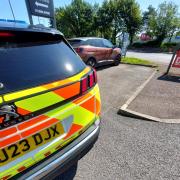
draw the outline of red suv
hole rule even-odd
[[[121,50],[115,46],[109,41],[107,39],[101,38],[90,37],[86,37],[84,38],[75,38],[69,39],[70,44],[71,44],[76,51],[86,64],[87,64],[94,67],[98,63],[102,62],[103,61],[113,61],[113,63],[118,66],[121,60]]]

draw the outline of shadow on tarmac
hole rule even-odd
[[[76,174],[78,166],[78,162],[73,165],[68,169],[60,175],[54,179],[52,180],[73,180]]]
[[[168,75],[163,75],[159,77],[158,76],[158,80],[169,81],[177,83],[180,83],[180,76]]]
[[[95,67],[96,71],[100,71],[106,69],[114,67],[113,62],[105,62],[107,61],[100,63]]]
[[[94,144],[94,143],[90,145],[85,149],[77,156],[71,161],[70,162],[65,168],[65,169],[66,170],[61,172],[63,173],[59,173],[62,171],[57,172],[56,171],[56,175],[55,173],[53,178],[52,176],[52,180],[73,180],[77,172],[78,166],[78,161],[83,157],[93,148]],[[97,138],[95,141],[96,143]]]

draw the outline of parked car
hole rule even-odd
[[[83,38],[73,38],[68,40],[72,46],[76,51],[81,58],[83,59],[86,64],[92,66],[92,67],[97,66],[95,65],[104,61],[112,61],[115,65],[119,65],[119,64],[121,60],[121,49],[113,45],[109,40],[101,38],[91,37],[87,37]]]
[[[98,137],[100,127],[100,104],[101,104],[96,72],[93,68],[87,67],[67,42],[61,33],[55,30],[36,27],[22,27],[9,26],[7,27],[0,27],[0,61],[1,59],[0,78],[0,179],[7,179],[11,178],[18,179],[36,179],[47,178],[51,179],[55,177],[55,174],[60,173],[73,162],[76,161],[94,144]]]

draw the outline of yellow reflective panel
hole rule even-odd
[[[19,98],[26,96],[31,95],[35,93],[37,93],[47,90],[45,88],[40,86],[40,87],[33,88],[24,90],[17,92],[5,95],[4,98],[5,101],[9,101]]]
[[[49,90],[57,87],[66,85],[67,84],[72,83],[72,81],[68,79],[66,79],[64,80],[57,81],[47,84],[43,85],[42,87],[43,87]]]
[[[9,101],[24,97],[30,95],[41,92],[45,91],[45,90],[53,88],[59,86],[64,85],[68,83],[73,81],[77,81],[83,76],[90,71],[90,67],[86,67],[82,72],[72,77],[65,80],[59,81],[45,85],[37,87],[24,90],[13,93],[12,93],[5,95],[4,94],[4,99],[5,101]],[[0,102],[1,104],[1,100],[0,98]]]
[[[22,100],[19,101],[15,103],[17,107],[19,107],[32,112],[39,110],[52,105],[56,103],[60,102],[64,100],[65,99],[60,96],[52,92],[47,92],[49,93],[46,93],[36,96]]]
[[[99,99],[99,102],[101,102],[100,93],[98,83],[94,88],[95,93],[95,97],[96,97],[98,101]]]
[[[0,97],[0,103],[4,102],[3,101],[2,97]]]
[[[6,169],[5,167],[4,170],[1,172],[0,170],[0,179],[4,179],[2,178],[5,177],[9,175],[11,175],[11,177],[14,176],[19,173],[18,169],[22,167],[28,168],[29,167],[33,165],[34,163],[35,165],[35,161],[31,158],[29,158],[25,160],[20,163],[17,164],[17,165],[9,167],[9,165],[6,165]]]
[[[90,67],[86,67],[82,72],[70,78],[69,79],[69,80],[76,81],[80,79],[80,78],[86,74],[91,70]]]

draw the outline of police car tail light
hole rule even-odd
[[[86,92],[86,91],[94,86],[97,82],[97,74],[95,69],[93,69],[93,72],[92,70],[90,74],[89,74],[81,80],[81,91],[82,93]]]
[[[88,88],[88,78],[86,76],[85,78],[81,80],[81,89],[82,93],[86,92]]]
[[[89,76],[89,87],[91,88],[94,84],[94,76],[93,71]]]
[[[97,81],[97,73],[95,69],[93,69],[94,82],[96,85]]]
[[[15,35],[9,32],[0,32],[0,37],[13,37]]]

